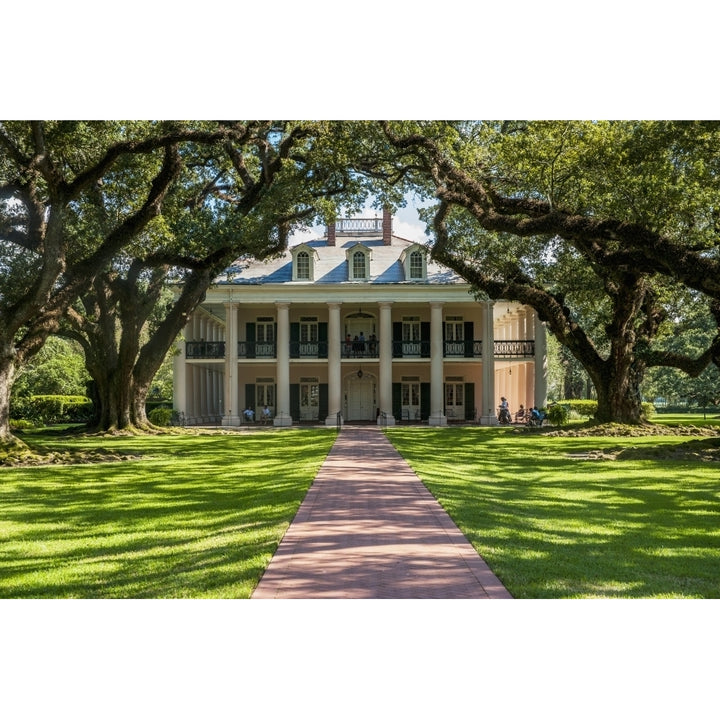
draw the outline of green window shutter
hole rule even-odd
[[[328,323],[324,322],[318,322],[318,339],[319,343],[318,356],[320,358],[328,358]]]
[[[299,358],[300,332],[300,325],[297,321],[293,323],[290,323],[290,358]]]
[[[256,323],[250,322],[246,324],[246,329],[247,351],[246,357],[251,358],[256,357],[256,351],[255,347],[256,337]]]
[[[392,413],[396,421],[401,421],[402,417],[402,383],[392,383]]]
[[[255,384],[247,383],[245,386],[245,405],[242,410],[249,407],[250,409],[257,410],[255,407]],[[256,418],[257,420],[257,413]]]
[[[421,322],[421,357],[430,357],[431,333],[431,326],[430,322]]]
[[[300,388],[299,384],[290,384],[290,414],[292,419],[297,422],[300,418]]]
[[[430,414],[431,404],[431,383],[421,383],[420,391],[421,411],[421,420],[426,421],[428,420]]]
[[[474,324],[471,320],[464,323],[464,340],[465,348],[464,357],[474,357]]]
[[[324,422],[328,415],[329,403],[329,398],[328,383],[321,383],[319,386],[319,421]]]
[[[392,326],[393,334],[393,357],[402,357],[402,328],[403,330],[402,322],[393,322]]]
[[[475,419],[476,408],[475,407],[475,383],[465,383],[464,388],[464,395],[465,417],[465,421],[471,421]]]

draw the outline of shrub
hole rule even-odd
[[[9,424],[12,431],[32,429],[36,426],[32,421],[23,419],[11,419]]]
[[[646,418],[649,419],[656,413],[656,409],[653,403],[649,402],[642,402],[642,408],[643,412]]]
[[[161,427],[169,426],[174,411],[170,408],[164,407],[158,407],[149,412],[148,419],[154,425]]]
[[[567,407],[556,403],[548,406],[546,413],[548,419],[552,425],[561,426],[567,424],[569,416],[569,412]]]

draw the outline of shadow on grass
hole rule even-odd
[[[281,435],[166,436],[107,438],[65,438],[61,444],[78,448],[99,448],[143,455],[142,461],[88,465],[6,469],[0,472],[0,597],[249,597],[335,438],[324,431],[287,431]],[[47,450],[58,442],[58,437],[34,439]]]
[[[491,428],[422,430],[393,430],[388,436],[514,596],[528,598],[585,597],[720,597],[720,497],[717,490],[717,466],[712,463],[643,459],[626,461],[571,459],[592,450],[624,449],[618,438],[552,438],[540,436],[519,436]],[[632,446],[638,448],[681,443],[685,438],[631,438]]]

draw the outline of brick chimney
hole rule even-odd
[[[391,245],[392,227],[392,217],[389,209],[384,207],[383,212],[382,227],[383,245]]]
[[[336,223],[334,222],[327,226],[327,246],[336,246]]]

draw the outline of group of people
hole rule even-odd
[[[357,357],[367,354],[371,356],[375,356],[377,352],[377,338],[375,334],[371,334],[368,339],[364,336],[364,332],[361,332],[352,338],[349,332],[346,336],[345,341],[345,355]]]
[[[508,400],[504,397],[501,397],[501,402],[499,407],[498,418],[499,424],[509,424],[514,423],[540,426],[545,418],[545,414],[535,406],[530,409],[526,409],[524,405],[520,404],[519,409],[514,415],[514,419],[510,412]]]
[[[248,407],[243,411],[243,416],[246,422],[255,422],[255,412],[252,408]],[[266,404],[261,411],[260,418],[261,422],[266,423],[271,420],[271,413],[269,408]]]

